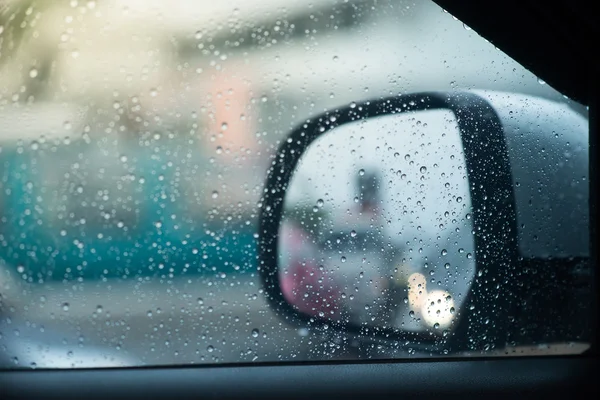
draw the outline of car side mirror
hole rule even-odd
[[[587,119],[566,106],[536,97],[494,92],[412,93],[351,105],[314,117],[294,129],[279,148],[268,175],[261,205],[259,236],[259,269],[270,306],[291,323],[352,335],[384,339],[445,354],[458,351],[489,350],[514,345],[587,340],[590,329],[588,320],[590,299],[588,172],[589,159]]]

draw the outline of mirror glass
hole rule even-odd
[[[453,114],[447,110],[428,110],[375,117],[339,126],[325,133],[312,143],[300,159],[290,182],[284,202],[284,213],[279,233],[279,282],[285,298],[298,310],[313,317],[360,325],[401,330],[442,333],[452,329],[475,272],[475,258],[469,185],[458,125]]]

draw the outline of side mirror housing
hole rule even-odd
[[[587,340],[590,330],[589,318],[590,292],[588,174],[589,157],[587,119],[568,107],[539,98],[496,92],[460,92],[456,93],[418,93],[353,104],[312,118],[294,129],[280,147],[267,178],[260,214],[259,267],[269,304],[289,322],[361,337],[378,338],[422,347],[433,352],[482,351],[518,345]]]

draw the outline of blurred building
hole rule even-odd
[[[64,116],[64,131],[55,133],[76,138],[87,128],[90,134],[112,137],[149,135],[155,132],[194,136],[211,172],[197,177],[204,204],[209,204],[213,192],[221,193],[219,202],[253,207],[260,195],[263,175],[278,142],[295,124],[324,109],[367,98],[419,90],[441,90],[476,87],[528,92],[553,97],[559,96],[476,35],[429,2],[354,0],[325,0],[317,2],[268,0],[237,0],[230,2],[183,0],[168,2],[157,0],[71,0],[57,1],[33,0],[3,0],[0,22],[0,116],[16,113],[42,115],[41,109],[70,109],[73,116]],[[19,134],[4,132],[0,140],[7,141]],[[40,135],[47,123],[41,118],[31,118],[40,124]],[[444,41],[438,36],[444,30]]]

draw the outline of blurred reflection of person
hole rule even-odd
[[[418,270],[406,257],[406,253],[401,245],[390,240],[389,236],[385,234],[385,225],[383,215],[385,206],[383,198],[379,176],[376,172],[368,171],[365,167],[357,178],[357,187],[359,203],[359,214],[368,224],[370,241],[374,242],[373,250],[378,253],[380,262],[374,270],[371,280],[378,279],[380,284],[374,286],[377,290],[377,297],[374,303],[375,309],[371,316],[371,324],[376,321],[375,325],[395,328],[399,328],[402,324],[402,315],[408,315],[411,309],[415,307],[417,302],[422,303],[423,294],[420,288],[420,284],[415,277]],[[414,286],[413,292],[409,290]]]
[[[386,278],[391,268],[390,252],[392,251],[386,238],[382,213],[382,200],[379,174],[371,169],[364,168],[360,170],[355,182],[356,188],[356,207],[352,212],[352,216],[345,215],[340,222],[339,229],[333,229],[334,234],[324,243],[325,252],[329,252],[329,261],[335,265],[339,265],[339,269],[335,276],[336,285],[348,294],[344,301],[351,322],[356,324],[377,325],[387,324],[389,312],[386,302],[386,291],[387,285]]]
[[[381,194],[379,178],[377,172],[365,171],[365,169],[361,169],[358,175],[356,184],[357,188],[357,194],[359,206],[359,215],[360,215],[366,218],[371,218],[373,222],[381,222],[381,216],[380,210],[381,204]]]
[[[373,317],[376,321],[375,325],[380,324],[381,315],[385,313],[383,292],[385,288],[385,277],[389,262],[386,258],[385,241],[383,226],[381,188],[379,173],[368,168],[364,168],[359,171],[356,181],[356,191],[358,202],[358,219],[355,223],[354,230],[357,239],[355,251],[361,260],[356,259],[355,266],[360,269],[359,278],[354,287],[359,289],[356,295],[358,303],[354,305],[353,310],[360,310],[360,314],[355,312],[355,317],[359,323],[373,324]]]

